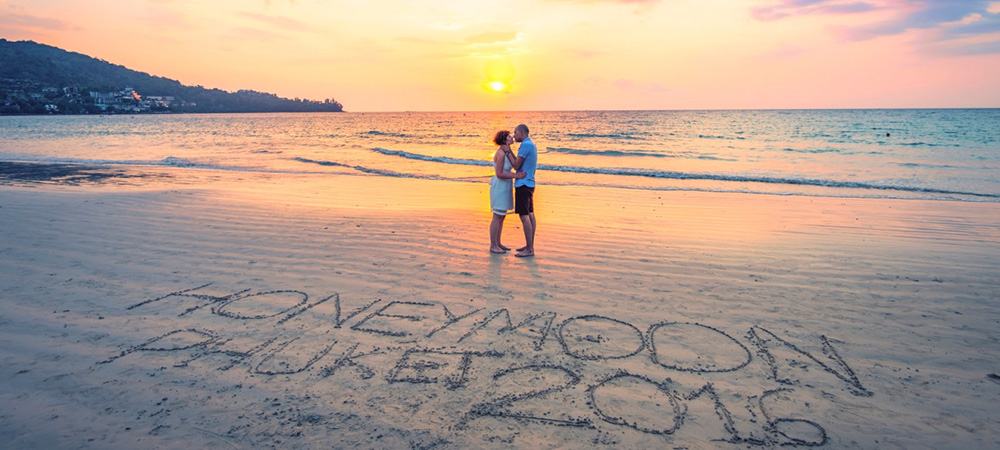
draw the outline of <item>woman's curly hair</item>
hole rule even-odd
[[[511,135],[510,131],[506,130],[500,130],[495,136],[493,142],[498,145],[502,145],[506,143],[507,138]]]

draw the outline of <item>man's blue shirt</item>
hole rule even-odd
[[[518,157],[524,158],[524,160],[519,170],[527,173],[524,179],[514,179],[514,187],[526,186],[535,188],[535,174],[537,163],[537,150],[535,144],[531,141],[530,137],[526,137],[519,146],[518,151]]]

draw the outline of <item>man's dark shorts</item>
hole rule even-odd
[[[526,186],[515,187],[515,205],[514,212],[519,215],[526,215],[534,212],[533,203],[533,196],[534,188]]]

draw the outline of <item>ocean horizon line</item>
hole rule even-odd
[[[314,111],[259,111],[237,112],[170,112],[148,113],[108,113],[86,114],[5,114],[0,117],[35,117],[54,116],[67,117],[90,116],[175,116],[179,115],[200,116],[223,115],[267,115],[284,114],[295,115],[328,114],[340,115],[345,114],[418,114],[422,113],[465,114],[501,113],[505,114],[528,113],[601,113],[646,112],[650,113],[661,112],[749,112],[753,111],[770,112],[820,112],[885,111],[987,111],[1000,110],[1000,105],[990,107],[876,107],[834,108],[742,108],[644,109],[564,109],[542,110],[372,110]]]
[[[554,113],[579,112],[714,112],[781,111],[931,111],[940,110],[944,111],[965,110],[1000,110],[1000,106],[993,106],[989,107],[854,107],[832,108],[704,108],[652,109],[578,109],[524,110],[399,110],[395,111],[389,110],[358,110],[352,111],[344,110],[343,113]],[[198,114],[212,114],[210,113],[194,113]],[[291,114],[300,114],[298,111]]]

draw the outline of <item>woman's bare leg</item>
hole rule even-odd
[[[496,246],[505,251],[511,250],[511,248],[506,246],[501,243],[503,227],[505,216],[500,216],[500,219],[498,229],[496,236]]]
[[[498,246],[499,240],[499,234],[502,228],[503,217],[496,214],[493,215],[490,227],[490,251],[494,253],[504,253],[507,251]]]

